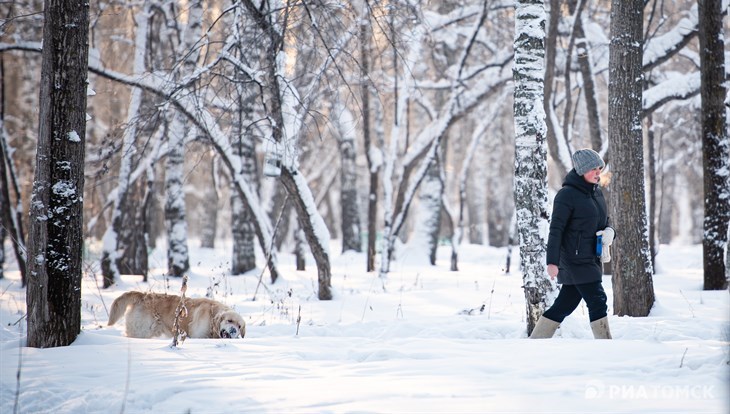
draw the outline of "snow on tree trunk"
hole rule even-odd
[[[83,233],[83,205],[87,86],[89,2],[77,0],[49,1],[45,5],[40,95],[39,136],[36,155],[36,169],[31,198],[28,255],[29,275],[27,293],[27,344],[31,347],[52,347],[69,345],[79,336],[81,325],[81,296]]]
[[[357,252],[362,252],[361,235],[359,199],[357,179],[357,167],[356,160],[357,152],[355,131],[357,131],[353,117],[347,108],[338,105],[335,111],[338,115],[337,132],[340,150],[341,179],[342,233],[342,251],[351,250]]]
[[[556,287],[548,277],[545,269],[546,261],[546,240],[548,228],[547,193],[547,152],[545,115],[543,101],[545,16],[544,3],[540,0],[519,0],[516,7],[514,83],[515,157],[515,180],[514,189],[521,263],[526,304],[526,319],[528,336],[532,331],[537,321],[543,312],[552,302],[556,294]]]
[[[699,8],[699,21],[704,22],[700,27],[699,34],[701,70],[702,131],[704,186],[704,227],[703,248],[704,290],[722,290],[728,287],[724,258],[726,246],[728,242],[727,234],[730,223],[730,138],[727,131],[724,101],[726,97],[725,76],[725,64],[723,26],[723,15],[720,1],[698,0]]]
[[[654,302],[654,293],[652,279],[651,254],[649,250],[645,194],[643,139],[641,119],[643,80],[642,68],[643,24],[643,0],[613,0],[611,14],[611,37],[609,59],[609,143],[613,161],[611,167],[613,173],[609,197],[610,223],[617,231],[612,258],[613,305],[615,315],[647,316]]]

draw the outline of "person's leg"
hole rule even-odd
[[[576,290],[586,303],[589,313],[589,318],[591,322],[598,320],[607,316],[607,296],[602,286],[601,281],[585,284],[575,285]]]
[[[589,316],[591,328],[595,339],[610,339],[612,338],[608,324],[607,311],[607,296],[600,281],[593,283],[577,285],[576,287],[587,304],[589,311]]]
[[[578,307],[582,297],[575,285],[563,285],[561,288],[557,298],[551,307],[543,313],[543,316],[553,321],[560,323]]]
[[[580,302],[581,298],[580,294],[574,286],[570,285],[563,285],[554,303],[538,320],[530,336],[531,339],[542,339],[551,338],[565,317],[574,311]]]

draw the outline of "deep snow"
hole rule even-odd
[[[725,413],[730,406],[729,387],[730,296],[727,291],[703,291],[701,246],[661,246],[654,283],[657,301],[648,318],[610,316],[613,341],[594,341],[583,304],[565,321],[554,340],[526,340],[520,273],[503,273],[507,250],[474,245],[461,246],[460,272],[449,272],[450,248],[440,247],[437,266],[424,265],[416,251],[403,249],[384,282],[374,273],[366,273],[364,254],[338,254],[339,246],[331,246],[334,301],[317,301],[316,267],[310,258],[307,272],[296,272],[291,255],[279,254],[282,279],[273,285],[267,282],[257,289],[260,270],[241,276],[228,275],[230,244],[215,250],[196,248],[191,241],[191,270],[187,296],[205,296],[207,291],[242,314],[248,322],[246,338],[219,340],[188,339],[177,348],[171,348],[171,339],[127,339],[123,334],[123,323],[107,328],[107,310],[114,298],[127,290],[179,293],[180,279],[164,279],[165,251],[155,250],[150,262],[157,266],[146,285],[136,276],[127,276],[110,290],[99,289],[91,276],[83,278],[82,333],[71,346],[47,349],[18,347],[25,342],[25,295],[17,272],[7,271],[0,284],[0,413],[328,413],[466,412],[595,413]],[[603,278],[612,314],[610,275]]]

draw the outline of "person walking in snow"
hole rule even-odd
[[[555,196],[547,246],[547,272],[551,279],[557,278],[562,287],[554,303],[539,319],[529,338],[551,338],[563,320],[577,308],[581,300],[585,301],[588,308],[591,328],[596,339],[611,339],[607,315],[607,296],[602,285],[602,261],[610,261],[609,248],[615,236],[615,230],[608,226],[608,218],[605,200],[599,186],[601,170],[606,166],[599,154],[591,149],[579,149],[572,156],[573,168],[565,177],[562,188]]]

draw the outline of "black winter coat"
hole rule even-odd
[[[558,283],[570,285],[589,283],[602,280],[602,265],[599,257],[596,253],[597,238],[596,233],[609,225],[605,200],[599,186],[587,182],[573,169],[567,174],[562,187],[555,197],[554,201],[547,248],[547,264],[555,264],[559,266]]]

